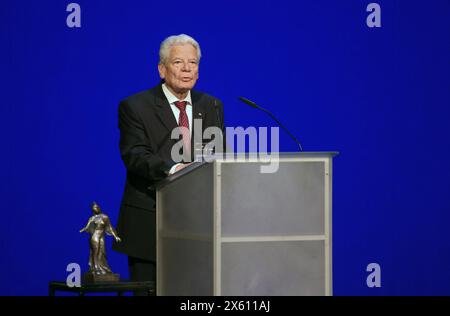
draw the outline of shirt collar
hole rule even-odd
[[[192,105],[191,97],[191,93],[189,89],[187,96],[182,100],[179,100],[167,87],[165,83],[163,84],[162,85],[162,89],[170,105],[177,101],[187,101],[188,106],[189,105]]]

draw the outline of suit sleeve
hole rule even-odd
[[[152,181],[157,181],[166,177],[173,163],[166,162],[157,155],[151,145],[150,136],[146,134],[142,120],[139,117],[132,109],[126,101],[122,101],[119,106],[120,151],[122,159],[127,169],[127,171]]]

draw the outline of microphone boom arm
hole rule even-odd
[[[264,112],[270,116],[279,126],[283,128],[288,135],[296,142],[298,146],[300,151],[303,151],[303,149],[300,142],[298,140],[282,123],[269,111],[259,106],[255,103],[243,97],[239,97],[238,99],[248,105],[258,109]]]

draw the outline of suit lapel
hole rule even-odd
[[[157,106],[156,114],[160,120],[169,131],[172,132],[172,130],[178,126],[172,110],[169,103],[162,90],[162,86],[160,84],[157,89],[157,93],[155,95],[155,103]]]

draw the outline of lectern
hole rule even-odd
[[[157,295],[174,295],[205,296],[215,295],[236,296],[311,295],[332,295],[332,160],[336,152],[272,153],[272,162],[278,165],[276,172],[268,173],[262,171],[268,162],[262,161],[256,156],[219,157],[212,161],[196,163],[169,177],[157,185]]]

